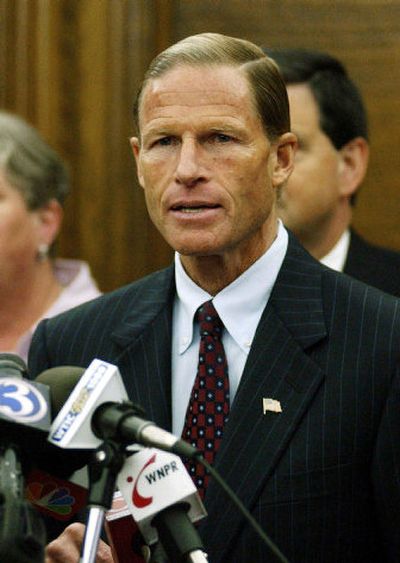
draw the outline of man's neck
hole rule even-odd
[[[181,262],[186,272],[195,283],[209,294],[214,296],[230,284],[241,275],[264,254],[271,245],[276,236],[276,232],[269,239],[256,247],[253,245],[248,248],[242,248],[240,252],[237,251],[208,256],[181,256]]]
[[[304,233],[296,233],[301,243],[310,253],[313,257],[319,260],[328,254],[335,246],[345,231],[349,228],[352,217],[352,211],[350,207],[344,210],[332,220]]]

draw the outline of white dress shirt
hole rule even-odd
[[[328,254],[321,258],[320,262],[325,265],[337,271],[343,271],[347,256],[350,243],[350,231],[347,229],[342,235],[334,247],[330,251]]]
[[[175,254],[175,275],[177,292],[174,304],[173,316],[172,363],[172,398],[173,434],[181,435],[184,423],[186,412],[197,370],[200,337],[197,322],[194,326],[194,314],[201,304],[211,299],[225,327],[222,339],[228,363],[231,405],[234,399],[254,336],[263,311],[267,303],[287,250],[288,234],[279,220],[277,237],[267,251],[248,269],[237,279],[213,297],[194,283],[184,270],[178,253]]]

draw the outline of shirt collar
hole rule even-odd
[[[174,315],[176,322],[174,320],[174,325],[177,329],[179,333],[178,338],[178,350],[180,354],[186,351],[193,339],[193,320],[195,313],[202,303],[211,299],[213,297],[192,281],[184,269],[180,260],[180,256],[176,251],[175,256],[175,270],[176,296],[174,308]]]
[[[350,232],[348,228],[341,236],[338,241],[328,254],[327,254],[319,261],[323,264],[337,271],[343,271],[345,262],[346,260],[350,242]]]
[[[262,313],[267,303],[287,250],[288,240],[288,233],[279,220],[277,236],[266,252],[239,277],[217,294],[214,298],[193,282],[182,266],[179,254],[175,252],[175,272],[177,296],[175,301],[174,314],[176,318],[174,325],[178,331],[178,350],[181,355],[191,345],[193,338],[193,321],[194,315],[199,306],[206,301],[212,299],[215,307],[226,329],[238,345],[248,353],[253,338]]]

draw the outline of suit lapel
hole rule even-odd
[[[142,291],[138,291],[133,302],[129,304],[126,316],[120,326],[113,333],[111,337],[120,349],[117,362],[123,376],[128,395],[132,401],[137,403],[146,411],[146,416],[160,426],[166,429],[171,429],[171,352],[172,310],[173,298],[175,290],[173,271],[172,266],[166,270],[161,271],[147,279]]]
[[[272,473],[323,379],[323,373],[304,351],[325,337],[326,331],[322,307],[321,284],[321,267],[291,240],[287,254],[269,302],[262,316],[231,412],[215,466],[250,511]],[[209,516],[200,529],[207,539],[207,548],[212,561],[219,561],[223,554],[217,550],[222,545],[230,547],[243,522],[243,518],[234,505],[227,501],[226,496],[215,483],[211,482],[207,495],[206,504]],[[263,398],[273,399],[279,402],[282,412],[263,411]]]

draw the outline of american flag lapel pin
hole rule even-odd
[[[278,413],[282,412],[281,404],[280,401],[270,398],[263,398],[263,412],[264,416],[267,412],[273,412]]]

